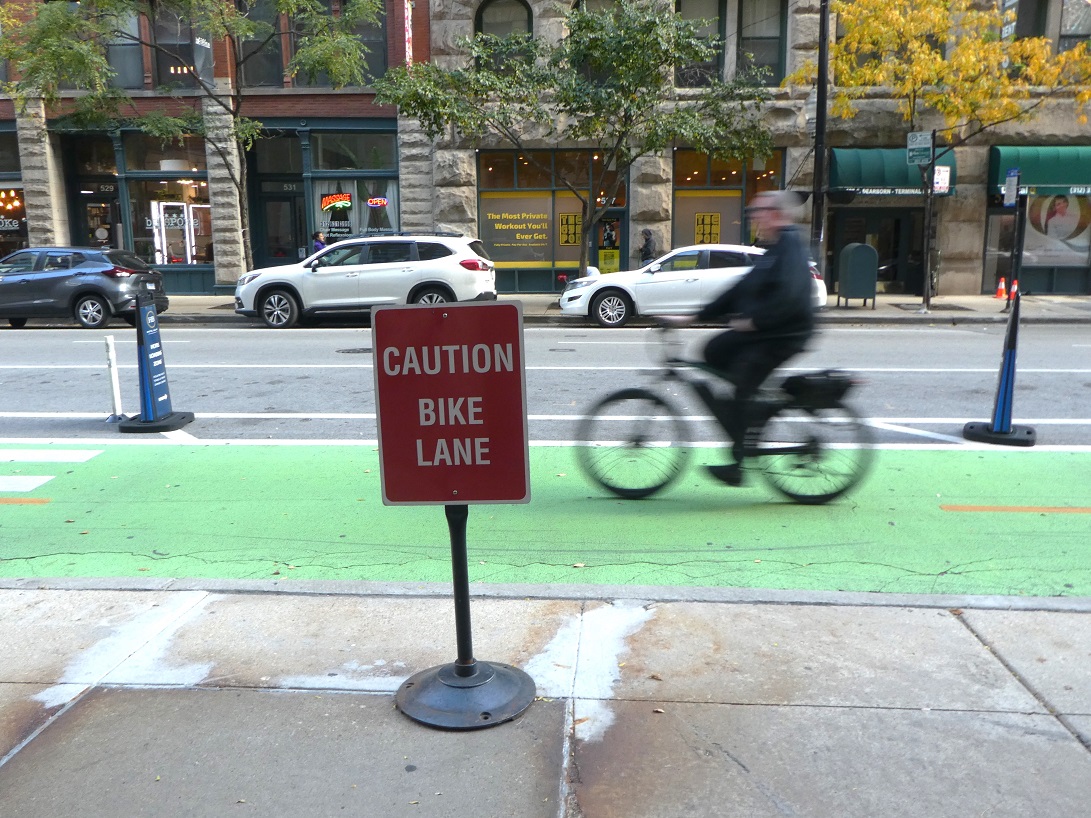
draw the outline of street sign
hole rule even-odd
[[[374,364],[383,503],[388,504],[524,503],[530,500],[528,443],[521,304],[517,303],[447,304],[440,306],[395,306],[376,308],[372,315]]]
[[[932,132],[912,132],[907,135],[907,165],[926,165],[933,161],[933,139]]]
[[[950,166],[938,165],[934,167],[933,186],[934,193],[941,194],[949,193],[950,189],[950,182],[951,170]]]
[[[1006,207],[1011,207],[1016,205],[1018,200],[1018,192],[1020,177],[1020,170],[1017,168],[1007,170],[1004,188],[1003,199],[1003,205]]]

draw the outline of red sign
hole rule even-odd
[[[375,381],[383,498],[385,504],[523,503],[530,500],[529,466],[521,303],[378,307],[372,314]]]
[[[326,195],[321,197],[320,202],[320,209],[323,211],[334,209],[348,209],[352,207],[352,194],[340,192]]]

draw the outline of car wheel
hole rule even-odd
[[[84,328],[91,329],[98,329],[106,326],[110,318],[110,308],[107,302],[101,297],[97,295],[87,295],[79,299],[76,303],[74,311],[75,320]]]
[[[632,318],[634,310],[632,301],[625,293],[615,290],[610,290],[597,295],[591,303],[591,316],[603,327],[622,327]]]
[[[8,321],[10,326],[14,328],[23,328],[27,322],[27,318],[9,318]]]
[[[412,303],[417,304],[424,304],[428,305],[449,303],[452,299],[447,292],[438,288],[427,288],[417,293],[414,297]]]
[[[300,315],[300,309],[294,297],[285,290],[273,290],[264,295],[261,299],[259,306],[259,312],[266,326],[276,329],[290,328],[298,322]]]

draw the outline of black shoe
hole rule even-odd
[[[743,485],[745,481],[745,476],[741,465],[737,463],[732,464],[707,466],[706,469],[710,475],[722,483],[735,487],[739,487]]]

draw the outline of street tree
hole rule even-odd
[[[285,35],[293,37],[293,55],[285,71],[288,76],[320,77],[333,87],[365,85],[367,50],[358,33],[361,27],[379,25],[382,0],[343,0],[339,16],[330,15],[328,0],[89,0],[79,3],[8,0],[0,5],[0,58],[9,60],[11,81],[2,88],[20,104],[41,99],[51,116],[61,116],[61,127],[110,130],[132,125],[166,142],[199,135],[221,159],[236,189],[243,226],[245,265],[252,266],[244,154],[262,134],[262,123],[246,115],[242,78],[249,65],[280,56],[279,41]],[[147,49],[182,82],[164,82],[158,90],[169,100],[150,105],[116,83],[117,72],[108,59],[111,47],[129,44]],[[200,100],[226,116],[227,128],[209,128]],[[213,65],[214,44],[224,46],[228,66]]]
[[[1002,10],[999,0],[983,3],[978,0],[832,0],[830,8],[837,16],[840,32],[828,50],[833,81],[831,115],[852,119],[861,100],[878,89],[895,99],[908,131],[917,131],[926,115],[939,115],[944,125],[934,131],[940,147],[929,164],[922,166],[922,189],[926,196],[925,303],[926,310],[931,288],[930,254],[927,245],[931,231],[931,209],[935,161],[986,130],[1035,117],[1050,99],[1071,99],[1073,115],[1084,121],[1083,109],[1091,99],[1091,56],[1086,43],[1056,54],[1054,43],[1046,37],[1014,39],[1015,12]],[[786,79],[786,85],[811,83],[817,67],[811,62]]]
[[[580,272],[586,273],[592,232],[627,180],[630,167],[640,158],[682,145],[724,158],[766,157],[772,152],[772,136],[761,120],[762,103],[769,97],[755,76],[724,81],[710,72],[702,74],[700,88],[677,88],[674,77],[702,70],[694,66],[715,64],[719,43],[700,34],[702,21],[685,20],[659,0],[621,0],[592,11],[580,3],[564,16],[564,35],[559,41],[522,33],[503,37],[481,34],[460,40],[463,67],[446,69],[433,62],[394,67],[375,85],[378,102],[398,104],[401,114],[417,121],[432,141],[448,134],[456,142],[479,144],[484,140],[521,149],[530,161],[538,162],[530,147],[566,145],[594,149],[601,157],[589,179],[586,174],[548,168],[557,183],[578,198],[582,206]]]

